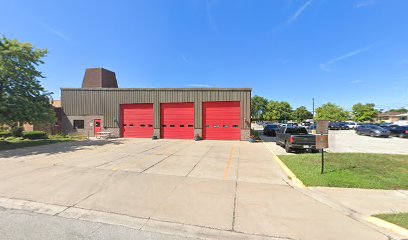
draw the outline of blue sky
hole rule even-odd
[[[3,10],[0,19],[0,34],[25,42],[29,42],[40,48],[48,48],[49,52],[41,69],[46,77],[42,82],[47,89],[55,93],[54,98],[59,99],[60,87],[80,87],[85,68],[92,67],[102,67],[115,71],[120,87],[252,87],[254,95],[260,95],[275,100],[290,102],[294,108],[304,104],[311,110],[311,99],[315,97],[317,106],[329,101],[348,109],[356,102],[373,102],[380,108],[408,106],[408,1],[400,0],[252,0],[199,0],[91,1],[0,1]]]

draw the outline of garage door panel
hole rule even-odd
[[[211,140],[240,140],[240,102],[203,102],[203,138]]]
[[[152,137],[153,133],[153,104],[122,104],[121,108],[122,128],[121,126],[122,137],[127,138],[148,138]]]
[[[161,138],[174,139],[193,139],[194,135],[194,103],[161,103]]]

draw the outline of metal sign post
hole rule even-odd
[[[321,151],[321,164],[322,162],[321,169],[321,174],[324,174],[324,148],[328,148],[328,127],[329,121],[323,121],[323,120],[317,122],[316,130],[316,134],[320,134],[321,135],[316,135],[316,149],[320,149]]]

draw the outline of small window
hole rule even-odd
[[[166,125],[162,125],[162,127],[166,127]]]
[[[131,127],[135,126],[133,124],[129,124],[130,128]]]
[[[214,125],[214,128],[219,128],[219,125]]]
[[[235,128],[238,128],[238,125],[234,125],[231,127]]]
[[[184,125],[180,125],[180,128],[184,128]]]
[[[128,125],[127,124],[123,124],[124,127]]]
[[[192,125],[188,125],[189,128],[192,128],[194,126]]]
[[[223,128],[228,128],[228,125],[223,125]]]
[[[170,125],[171,128],[174,128],[176,126],[174,125]]]
[[[84,129],[84,120],[73,120],[73,128],[76,129]]]
[[[95,125],[95,127],[100,127],[101,123],[100,122],[96,122]]]
[[[147,126],[150,127],[150,128],[154,126],[150,124]]]
[[[140,127],[144,128],[146,126],[143,124],[141,124]]]

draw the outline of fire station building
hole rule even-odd
[[[61,88],[62,131],[67,134],[80,134],[94,136],[101,132],[110,132],[112,136],[127,138],[150,138],[154,137],[168,139],[193,139],[197,134],[204,139],[215,140],[247,140],[250,133],[250,112],[251,88],[118,88],[116,77],[114,72],[101,68],[94,68],[86,70],[81,88]]]

